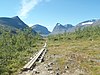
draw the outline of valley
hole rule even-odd
[[[0,75],[100,75],[100,9],[100,0],[0,0]]]
[[[25,75],[100,75],[100,32],[100,25],[99,20],[90,20],[82,22],[75,26],[74,26],[70,24],[64,25],[59,24],[61,23],[57,23],[52,32],[50,33],[46,27],[39,25],[38,24],[32,27],[28,27],[23,21],[22,22],[18,16],[11,18],[0,18],[0,75],[19,75],[23,67],[30,59],[30,57],[34,56],[43,46],[46,41],[47,43],[47,52],[44,57],[44,61],[42,63],[36,62],[36,66],[27,74]],[[69,30],[72,32],[67,32],[67,30]],[[55,33],[56,31],[56,35],[51,33]]]
[[[92,40],[94,41],[89,40],[85,40],[81,39],[77,40],[66,40],[64,37],[63,39],[54,41],[52,39],[48,39],[47,46],[47,50],[48,50],[44,58],[44,61],[41,63],[36,63],[36,65],[34,69],[30,72],[27,74],[25,75],[100,75],[100,41],[97,40],[100,40],[100,39]]]

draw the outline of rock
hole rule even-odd
[[[30,57],[30,59],[31,61],[32,57]]]
[[[52,62],[48,63],[48,65],[55,65],[53,64],[55,63]]]
[[[55,71],[50,71],[50,74],[53,74],[54,72]]]
[[[33,69],[33,72],[37,71],[37,69]]]
[[[36,70],[35,74],[39,74],[41,72],[37,71]]]
[[[41,72],[37,71],[37,69],[33,69],[33,73],[35,74],[39,74]]]
[[[48,65],[46,64],[44,64],[45,69],[48,68]]]
[[[70,68],[67,66],[65,66],[65,70],[68,70]]]
[[[48,67],[50,67],[55,63],[50,62],[49,64],[48,62]]]
[[[57,71],[56,75],[60,75]]]
[[[61,69],[57,68],[56,67],[56,71],[59,71]]]
[[[49,66],[48,71],[52,71],[53,69],[54,68],[50,67]]]
[[[49,63],[47,66],[50,67]]]

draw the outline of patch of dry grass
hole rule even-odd
[[[61,41],[57,40],[59,41],[53,41],[49,40],[48,43],[48,51],[47,56],[51,56],[48,61],[54,60],[55,59],[57,65],[55,65],[55,67],[59,67],[62,72],[63,70],[65,65],[68,65],[70,69],[71,68],[79,68],[77,67],[84,69],[87,74],[90,75],[100,75],[100,41],[98,40],[91,41],[87,40],[86,41],[84,40],[79,40]],[[72,59],[72,63],[71,61]],[[53,56],[55,57],[52,57]]]

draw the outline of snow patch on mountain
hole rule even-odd
[[[95,22],[85,22],[87,23],[82,23],[82,25],[88,25],[86,24],[90,25],[94,23]]]

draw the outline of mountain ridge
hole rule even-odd
[[[51,31],[51,35],[54,34],[52,35],[57,34],[62,34],[68,32],[70,32],[70,29],[74,27],[73,25],[69,24],[61,25],[63,24],[57,23],[52,32]]]
[[[8,26],[19,29],[23,29],[29,26],[27,25],[17,16],[16,16],[11,18],[7,17],[0,17],[0,26]]]
[[[31,27],[34,33],[35,32],[36,32],[42,35],[50,35],[48,34],[52,35],[53,33],[53,35],[57,34],[61,34],[66,33],[73,32],[77,29],[79,28],[83,29],[84,27],[91,26],[95,26],[99,25],[100,27],[100,19],[89,19],[91,20],[87,20],[79,23],[74,26],[71,24],[67,24],[63,25],[60,23],[56,23],[55,27],[54,27],[52,32],[49,31],[48,28],[45,27],[45,26],[38,24],[36,24]],[[19,29],[23,29],[29,27],[29,26],[22,21],[18,16],[15,16],[11,18],[7,17],[0,17],[0,27],[6,27],[4,28],[9,27],[10,29],[10,26],[13,30],[15,28]]]
[[[52,32],[51,31],[51,35],[54,34],[52,35],[57,34],[62,34],[66,32],[66,33],[69,32],[75,32],[75,30],[79,28],[83,29],[84,27],[91,26],[95,26],[99,25],[100,27],[100,19],[90,19],[92,20],[88,20],[81,22],[74,26],[70,24],[67,24],[63,25],[59,23],[56,24]]]

